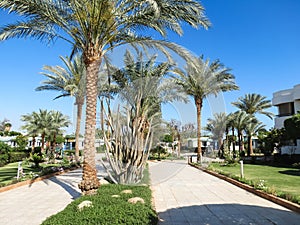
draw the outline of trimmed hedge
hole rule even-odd
[[[26,158],[29,157],[29,153],[27,153],[23,151],[21,152],[10,152],[9,155],[9,162],[11,163],[15,162],[22,161]]]
[[[97,194],[92,196],[82,196],[71,203],[62,211],[50,217],[41,224],[46,225],[55,225],[59,224],[70,225],[76,224],[77,225],[87,225],[85,224],[94,225],[130,225],[134,224],[147,225],[157,225],[157,216],[151,205],[151,189],[147,186],[133,186],[109,184],[111,185],[104,185],[99,188]],[[86,200],[91,201],[93,206],[84,208],[81,212],[76,208],[81,202]],[[127,200],[133,197],[140,197],[145,200],[145,204],[140,203],[134,204],[128,203]],[[121,191],[127,189],[132,190],[132,194],[122,194]],[[112,197],[112,195],[118,195],[121,197]]]

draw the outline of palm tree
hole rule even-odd
[[[68,116],[64,115],[61,112],[57,111],[53,111],[55,110],[51,111],[52,117],[52,123],[50,129],[50,133],[52,141],[51,147],[50,147],[52,152],[54,152],[56,145],[56,140],[57,134],[60,134],[61,132],[61,128],[63,127],[67,127],[70,125],[70,121]]]
[[[233,127],[237,129],[237,133],[239,146],[239,152],[243,151],[243,131],[245,131],[247,125],[254,122],[257,122],[257,120],[251,115],[243,111],[238,111],[232,114],[233,118]]]
[[[30,132],[30,133],[34,135],[39,134],[41,135],[42,144],[41,145],[41,151],[44,152],[45,142],[45,140],[46,136],[50,134],[52,125],[53,119],[51,111],[50,111],[39,109],[39,111],[37,112],[32,112],[31,114],[23,115],[21,116],[21,120],[27,123],[27,124],[22,127],[26,129]]]
[[[105,1],[101,0],[73,0],[69,1],[61,0],[52,1],[36,0],[17,1],[13,0],[4,0],[0,2],[0,9],[8,10],[26,17],[26,20],[16,22],[15,24],[7,25],[0,29],[0,40],[5,40],[13,38],[33,37],[42,40],[52,41],[56,38],[60,38],[71,44],[73,48],[72,55],[78,52],[82,53],[86,70],[86,118],[85,122],[83,176],[79,186],[84,194],[94,194],[100,184],[97,175],[95,160],[95,137],[97,94],[97,79],[99,68],[105,54],[115,48],[128,43],[135,46],[156,47],[164,53],[168,55],[165,48],[173,49],[176,52],[181,52],[181,55],[186,57],[190,54],[185,50],[176,45],[169,42],[160,40],[156,41],[149,37],[147,32],[137,32],[147,27],[165,37],[168,30],[174,31],[178,34],[182,34],[181,23],[185,22],[194,27],[201,26],[208,27],[209,23],[204,14],[204,9],[201,4],[196,1],[190,0],[175,1],[169,0],[158,1],[156,0],[151,1],[145,0],[140,1],[120,0]]]
[[[212,133],[212,138],[218,141],[219,155],[221,155],[221,149],[223,142],[223,137],[226,130],[227,117],[226,113],[222,112],[220,113],[215,113],[213,119],[209,118],[207,121],[207,124],[205,128],[204,129]]]
[[[78,163],[79,159],[79,145],[80,127],[82,115],[82,108],[84,103],[85,93],[85,67],[81,56],[77,55],[73,58],[73,62],[69,57],[64,58],[60,57],[63,62],[66,68],[59,66],[44,66],[42,69],[49,72],[43,72],[41,73],[49,79],[43,81],[41,86],[37,87],[36,90],[37,91],[49,90],[58,91],[62,93],[54,99],[57,99],[61,97],[71,96],[75,96],[75,104],[77,107],[77,115],[75,137],[75,159]]]
[[[262,122],[255,120],[257,121],[253,121],[250,123],[246,124],[245,129],[245,131],[248,137],[247,140],[248,144],[248,148],[247,155],[249,156],[253,154],[252,138],[256,133],[264,130],[265,125],[262,124]]]
[[[34,150],[36,141],[36,137],[39,135],[38,130],[39,130],[38,127],[37,122],[32,114],[28,114],[26,115],[22,115],[21,117],[21,121],[25,122],[25,125],[24,125],[20,128],[27,131],[27,136],[32,137],[32,153]]]
[[[209,60],[203,60],[203,56],[201,56],[193,61],[197,62],[195,65],[187,64],[185,71],[178,71],[179,77],[175,78],[177,83],[181,86],[186,94],[193,97],[196,106],[197,112],[197,142],[198,146],[197,151],[197,160],[201,161],[202,157],[201,148],[201,113],[203,104],[203,100],[207,97],[211,95],[216,95],[220,92],[222,92],[234,90],[238,90],[238,87],[235,83],[234,78],[236,77],[230,73],[230,69],[227,68],[217,60],[210,63]]]
[[[232,104],[241,110],[244,111],[249,114],[252,115],[256,114],[256,113],[265,115],[271,119],[273,118],[274,114],[270,112],[264,111],[267,109],[271,107],[272,107],[271,101],[270,100],[266,100],[266,97],[259,94],[251,93],[253,94],[247,94],[243,97],[240,97],[237,102],[233,102]]]

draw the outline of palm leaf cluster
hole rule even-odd
[[[33,112],[29,114],[22,115],[21,120],[25,122],[25,125],[21,128],[27,131],[27,135],[33,137],[33,143],[32,147],[34,150],[35,144],[35,137],[41,136],[42,143],[41,146],[42,152],[44,152],[45,140],[47,139],[51,141],[51,150],[52,152],[56,144],[56,136],[62,133],[62,127],[68,127],[70,123],[68,116],[63,115],[61,112],[52,110],[50,111],[41,109],[37,112]]]
[[[182,87],[186,94],[192,96],[197,110],[197,155],[198,161],[201,161],[202,152],[201,147],[201,115],[203,104],[203,100],[207,97],[211,95],[216,95],[221,92],[229,91],[234,90],[239,90],[238,86],[235,84],[234,75],[230,72],[231,70],[223,65],[219,60],[217,60],[210,62],[208,59],[204,61],[203,56],[201,56],[193,60],[193,63],[188,63],[186,67],[185,71],[176,71],[180,75],[175,78],[178,85]]]
[[[207,125],[206,130],[210,131],[217,140],[222,140],[225,132],[226,134],[227,145],[232,144],[233,154],[236,155],[235,150],[235,138],[237,134],[237,138],[240,154],[244,149],[244,136],[247,136],[247,155],[249,156],[253,154],[252,137],[258,133],[264,130],[265,125],[261,122],[254,116],[257,114],[262,114],[272,118],[273,114],[265,110],[272,106],[270,100],[266,100],[266,97],[258,94],[252,93],[239,98],[238,101],[231,103],[235,106],[239,108],[239,111],[234,112],[227,115],[224,113],[219,114],[215,114],[213,119],[209,119]],[[231,130],[231,140],[228,139],[229,130]],[[219,143],[219,148],[221,145]]]

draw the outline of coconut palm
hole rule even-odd
[[[57,91],[61,93],[55,99],[62,97],[75,96],[75,104],[77,107],[77,115],[75,137],[75,160],[79,162],[79,145],[80,127],[82,115],[82,108],[84,103],[85,93],[85,66],[82,57],[76,54],[72,62],[69,57],[60,57],[64,64],[66,68],[59,66],[44,66],[43,70],[48,72],[43,72],[41,73],[49,79],[42,81],[42,85],[36,88],[37,91],[50,90]]]
[[[253,94],[247,94],[243,97],[239,97],[238,101],[231,103],[235,106],[241,110],[251,115],[260,114],[261,114],[265,115],[271,119],[273,118],[274,114],[270,112],[264,111],[267,109],[271,107],[272,107],[271,101],[270,100],[266,100],[266,97],[259,94],[251,93]]]
[[[262,124],[262,122],[255,120],[250,123],[246,124],[245,129],[245,131],[248,137],[247,136],[248,148],[247,155],[249,156],[253,154],[252,138],[256,133],[264,130],[265,125]]]
[[[36,137],[40,134],[38,132],[39,130],[37,122],[32,114],[28,114],[26,115],[22,115],[21,117],[21,121],[25,122],[25,125],[21,126],[22,131],[23,130],[26,130],[27,134],[27,136],[32,137],[32,153],[34,150],[36,141]]]
[[[209,60],[204,60],[202,55],[200,57],[194,60],[197,63],[194,65],[188,63],[184,71],[178,71],[179,76],[175,79],[177,84],[181,86],[186,94],[194,98],[194,102],[196,106],[197,112],[197,142],[198,146],[197,151],[197,160],[200,161],[202,156],[201,149],[201,113],[203,104],[203,100],[207,97],[211,95],[216,95],[220,92],[222,92],[234,90],[238,90],[238,87],[235,83],[234,78],[236,77],[230,73],[230,69],[221,64],[219,60],[215,60],[211,64]]]
[[[140,1],[120,0],[105,1],[101,0],[73,0],[69,1],[61,0],[52,1],[38,0],[26,0],[22,1],[8,0],[4,0],[0,2],[0,8],[25,16],[27,20],[19,21],[13,24],[7,25],[0,29],[0,40],[6,40],[12,38],[32,37],[37,39],[51,41],[57,38],[63,39],[72,45],[73,49],[72,54],[79,52],[82,53],[86,69],[86,113],[84,141],[84,152],[83,175],[82,180],[79,186],[84,194],[93,194],[100,185],[97,175],[95,160],[95,137],[97,94],[98,94],[97,75],[104,55],[116,47],[129,43],[136,46],[155,47],[159,48],[163,53],[167,54],[165,47],[175,50],[175,52],[181,52],[181,56],[187,56],[188,52],[176,45],[162,40],[157,41],[148,36],[148,32],[137,32],[149,27],[153,31],[157,31],[161,36],[166,36],[168,30],[174,31],[178,34],[182,34],[181,22],[185,22],[194,27],[201,26],[206,27],[210,24],[203,14],[204,10],[201,4],[196,1],[191,0],[173,1],[172,0],[152,1],[144,0]]]

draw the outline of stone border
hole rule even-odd
[[[189,162],[188,163],[189,165],[200,170],[209,174],[217,177],[228,182],[237,186],[245,190],[263,198],[273,202],[291,210],[295,212],[300,213],[300,205],[297,204],[284,199],[267,193],[260,190],[258,190],[253,187],[249,185],[245,184],[233,179],[221,174],[211,171],[201,167],[202,166],[195,165]]]
[[[16,184],[11,184],[0,188],[0,193],[11,190],[15,188],[27,185],[30,185],[36,182],[51,178],[51,177],[63,174],[77,169],[82,167],[73,167],[66,169],[62,171],[57,172],[45,175],[40,177],[36,177],[36,178],[23,181],[15,183]]]

